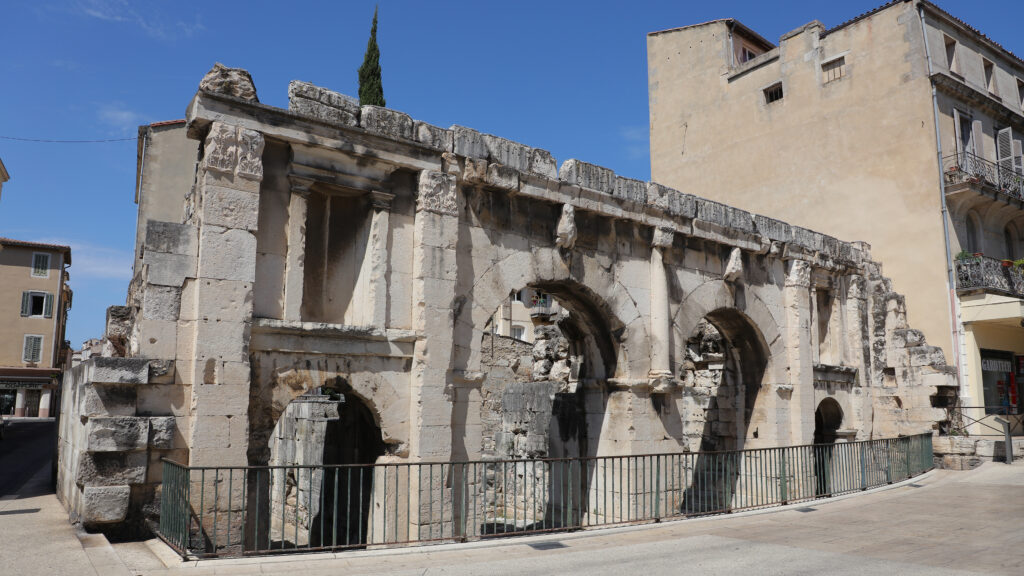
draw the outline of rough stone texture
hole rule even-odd
[[[609,169],[572,159],[557,167],[548,152],[463,127],[437,128],[384,108],[359,107],[354,99],[303,82],[290,84],[288,112],[199,93],[188,110],[188,134],[204,143],[199,163],[180,167],[194,175],[195,187],[182,201],[186,224],[149,223],[122,319],[107,333],[126,340],[122,358],[92,358],[64,377],[58,491],[73,517],[81,514],[84,489],[128,485],[133,498],[125,523],[136,522],[158,493],[160,457],[169,456],[200,466],[316,462],[320,426],[329,417],[293,401],[326,385],[360,398],[373,416],[366,429],[386,446],[378,463],[548,457],[567,458],[807,444],[814,439],[815,410],[826,400],[840,405],[842,438],[855,440],[930,432],[945,416],[931,401],[953,378],[941,354],[908,325],[905,302],[863,247],[654,184],[621,177]],[[551,466],[492,463],[463,495],[479,507],[470,511],[518,530],[557,511],[568,496],[549,486]],[[274,480],[284,491],[283,504],[304,522],[316,516],[320,477],[284,473]],[[409,488],[411,509],[439,511],[436,521],[407,519],[409,531],[451,529],[457,517],[440,517],[439,497]],[[529,344],[495,334],[496,310],[515,310],[517,323],[530,323],[535,340]],[[533,504],[501,506],[498,495],[517,501],[534,487],[543,493]],[[369,495],[375,507],[396,501],[393,489],[382,486]],[[221,486],[233,495],[232,512],[242,510],[241,486]],[[688,473],[722,475],[705,458]],[[537,300],[510,304],[510,296],[528,288]],[[727,483],[689,489],[721,496]],[[371,540],[384,538],[381,526],[367,527]]]
[[[199,90],[221,94],[252,102],[258,102],[255,86],[249,73],[245,69],[237,68],[229,68],[217,62],[212,69],[204,76],[199,85]]]
[[[81,519],[83,524],[90,525],[114,523],[124,521],[128,510],[130,494],[130,486],[116,486],[97,487],[91,486],[87,487],[83,490]]]

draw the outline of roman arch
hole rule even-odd
[[[160,481],[145,468],[165,454],[193,466],[257,466],[269,463],[299,405],[316,396],[319,426],[359,403],[379,465],[495,459],[497,439],[531,453],[597,457],[694,451],[713,441],[731,449],[811,443],[817,405],[827,396],[842,405],[846,439],[864,439],[929,431],[937,418],[929,398],[952,377],[939,350],[926,344],[908,324],[901,300],[863,243],[850,243],[666,187],[618,176],[612,170],[573,159],[558,165],[549,152],[458,126],[445,129],[299,81],[290,84],[288,110],[260,104],[247,72],[217,66],[203,81],[187,109],[187,136],[201,143],[194,185],[183,200],[181,221],[144,221],[143,263],[131,283],[127,311],[112,315],[107,337],[123,344],[124,358],[102,359],[136,371],[116,381],[139,388],[131,417],[172,428],[165,441],[147,447],[141,474],[96,482],[124,482],[126,517],[145,514],[140,506]],[[539,331],[552,339],[547,353],[494,333],[492,318],[503,301],[522,288],[550,293],[564,312]],[[69,466],[63,483],[66,501],[80,503],[90,479]],[[553,378],[547,354],[557,347],[576,364]],[[82,372],[80,385],[106,391],[105,371]],[[79,444],[67,443],[62,462],[91,458]],[[413,527],[411,518],[400,539],[458,518]],[[90,434],[88,421],[64,432],[64,437]],[[267,537],[267,526],[252,526],[248,538]],[[249,490],[247,498],[271,498],[267,491]],[[140,447],[124,448],[125,459]]]

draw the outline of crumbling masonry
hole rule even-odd
[[[261,105],[248,73],[218,66],[201,83],[187,111],[187,134],[201,145],[193,185],[177,222],[147,221],[126,307],[114,307],[108,317],[106,354],[79,364],[64,380],[58,491],[73,520],[108,531],[140,529],[158,510],[162,456],[190,465],[256,465],[284,461],[319,464],[326,457],[314,444],[355,440],[325,440],[341,409],[362,411],[379,445],[378,463],[658,453],[803,444],[815,441],[815,412],[823,401],[839,406],[841,422],[826,441],[877,438],[930,431],[944,413],[932,408],[931,397],[954,382],[942,354],[907,325],[903,303],[863,243],[850,243],[576,160],[557,165],[550,153],[459,126],[443,129],[300,81],[289,85],[289,110]],[[489,321],[509,294],[526,286],[551,294],[567,312],[534,346],[492,334]]]

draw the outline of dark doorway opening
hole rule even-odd
[[[813,441],[814,458],[816,479],[816,497],[825,497],[831,495],[831,465],[833,446],[837,437],[837,432],[841,426],[843,418],[843,412],[837,401],[831,398],[825,398],[818,406],[815,412],[815,425]]]
[[[381,431],[374,419],[371,410],[357,397],[351,394],[343,394],[338,406],[339,419],[327,421],[323,451],[323,469],[320,500],[322,504],[319,513],[313,518],[310,545],[327,547],[361,545],[367,542],[368,520],[372,505],[374,476],[374,465],[379,457],[385,454],[386,446],[382,439]]]

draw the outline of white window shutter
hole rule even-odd
[[[1013,141],[1012,128],[1005,128],[998,131],[996,137],[997,162],[1002,169],[1012,171],[1014,166],[1013,153]]]
[[[53,294],[49,293],[46,293],[44,299],[44,317],[51,318],[53,314]]]
[[[21,313],[21,317],[31,316],[31,292],[22,292]]]
[[[1024,146],[1022,146],[1022,140],[1018,139],[1013,141],[1013,155],[1014,171],[1020,174],[1024,174]]]

